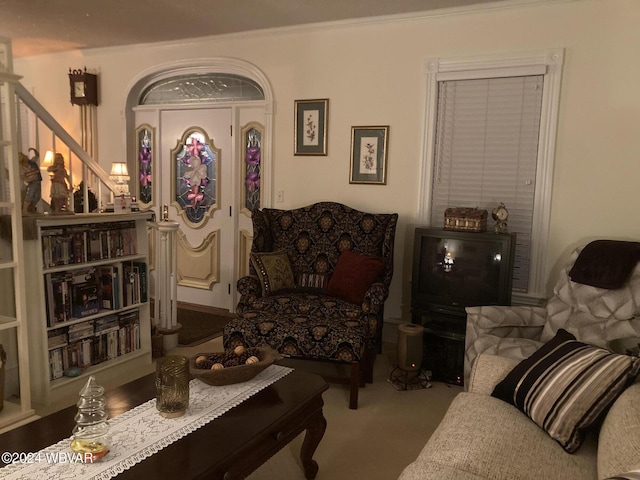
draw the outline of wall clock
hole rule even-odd
[[[98,105],[97,92],[97,75],[86,73],[86,66],[84,71],[78,69],[70,70],[69,72],[70,90],[70,102],[74,105]]]

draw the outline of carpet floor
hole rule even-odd
[[[396,344],[384,343],[382,354],[378,355],[374,367],[374,382],[359,391],[359,406],[357,410],[349,410],[349,385],[329,383],[329,388],[323,395],[325,417],[327,421],[327,430],[314,456],[319,465],[319,470],[316,480],[390,480],[397,479],[404,467],[415,459],[439,423],[454,396],[461,392],[463,388],[434,381],[431,388],[415,390],[399,390],[388,380],[396,359]],[[301,434],[250,476],[247,480],[305,480],[298,456],[305,436]],[[335,375],[334,366],[324,362],[299,362],[295,367],[321,374]],[[219,337],[196,348],[206,351],[222,351],[222,338]],[[178,347],[174,354],[195,355],[198,349]]]

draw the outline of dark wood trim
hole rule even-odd
[[[306,431],[300,455],[307,479],[314,479],[318,470],[317,464],[312,457],[324,433],[327,424],[322,411],[323,405],[322,393],[329,387],[321,377],[298,370],[294,371],[209,423],[165,448],[119,475],[117,479],[163,478],[198,479],[228,479],[244,478],[281,449],[302,432]],[[36,452],[71,435],[77,407],[73,406],[0,435],[0,447],[1,451]],[[150,399],[155,397],[155,374],[151,374],[105,393],[109,417],[113,418]]]

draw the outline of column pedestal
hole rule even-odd
[[[177,321],[177,252],[176,233],[179,227],[178,223],[168,220],[168,209],[165,205],[163,209],[163,219],[157,223],[158,235],[157,267],[155,305],[154,310],[158,316],[156,323],[158,333],[163,334],[163,345],[165,354],[176,348],[178,344],[178,332],[182,326]]]
[[[178,335],[179,331],[182,327],[181,323],[177,323],[176,328],[170,329],[166,329],[158,328],[157,331],[162,335],[163,349],[164,353],[170,352],[175,349],[178,345]]]

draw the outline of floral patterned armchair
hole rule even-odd
[[[562,328],[575,335],[578,340],[603,347],[613,340],[640,337],[640,243],[609,240],[597,240],[574,250],[566,268],[562,270],[554,289],[554,295],[544,307],[520,306],[486,306],[466,307],[467,319],[464,366],[465,387],[468,383],[472,365],[479,354],[485,352],[521,360],[529,356],[550,339]]]
[[[384,303],[388,295],[393,272],[394,238],[398,215],[365,213],[335,202],[322,202],[292,210],[265,209],[253,211],[253,239],[249,275],[240,279],[237,284],[240,297],[236,311],[239,316],[224,327],[223,338],[225,347],[267,345],[290,357],[346,363],[351,364],[350,385],[350,408],[357,408],[358,387],[372,381],[373,362],[381,346]]]

